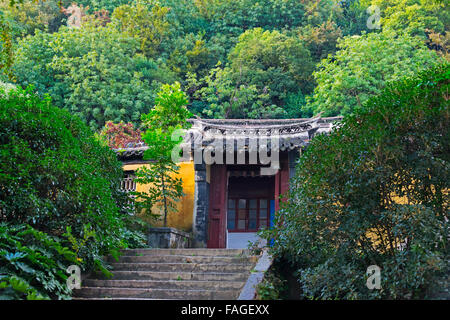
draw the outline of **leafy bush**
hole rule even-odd
[[[264,276],[264,278],[261,283],[258,284],[256,288],[257,298],[259,300],[277,300],[285,298],[285,292],[287,289],[287,281],[281,277],[279,273],[274,270],[269,270]]]
[[[79,119],[52,105],[49,97],[42,99],[33,93],[31,88],[24,90],[19,88],[0,95],[0,219],[10,225],[30,225],[33,229],[59,239],[74,251],[81,267],[85,269],[98,268],[105,271],[102,256],[108,254],[118,255],[118,250],[127,246],[127,238],[134,238],[129,233],[130,216],[126,213],[127,195],[120,191],[120,184],[123,174],[121,165],[113,151],[99,142],[89,128]],[[64,293],[57,288],[43,288],[58,296]],[[30,245],[26,240],[23,245]]]
[[[280,226],[266,233],[265,237],[274,239],[273,253],[277,256],[283,256],[297,266],[305,297],[322,299],[423,298],[427,288],[433,281],[434,277],[443,271],[449,252],[447,240],[448,236],[450,164],[450,131],[448,98],[450,66],[447,64],[424,72],[415,78],[408,78],[389,84],[379,96],[371,99],[353,116],[347,117],[332,134],[315,138],[300,159],[287,202],[276,215],[275,224]],[[369,290],[366,285],[366,270],[371,264],[381,267],[381,290]]]
[[[53,298],[69,298],[71,293],[66,284],[67,275],[66,270],[69,265],[75,265],[79,263],[76,254],[68,248],[61,245],[60,240],[37,230],[29,226],[21,225],[13,225],[2,223],[0,225],[0,299],[18,299],[39,300]]]

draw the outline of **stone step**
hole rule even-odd
[[[110,263],[120,262],[121,263],[197,263],[206,264],[204,263],[213,264],[238,264],[255,263],[257,258],[258,257],[252,256],[248,257],[244,256],[240,257],[226,256],[207,256],[175,255],[146,255],[138,256],[128,255],[120,256],[118,261],[111,257],[108,257],[107,261]]]
[[[173,289],[200,290],[238,290],[242,289],[244,283],[241,281],[212,281],[202,280],[198,281],[184,280],[103,280],[87,279],[83,281],[83,286],[90,287],[103,287],[126,288],[140,288]]]
[[[218,257],[223,256],[231,256],[236,257],[249,256],[251,251],[244,249],[197,249],[193,248],[187,249],[159,249],[145,248],[143,249],[127,249],[121,251],[124,256],[152,255],[162,256],[163,255],[201,256],[214,256]]]
[[[145,300],[149,299],[201,300],[206,299],[210,300],[237,299],[259,257],[250,255],[249,250],[239,249],[156,249],[144,248],[142,249],[123,250],[121,255],[117,261],[111,257],[106,258],[112,268],[113,277],[109,279],[102,275],[93,273],[83,280],[82,289],[74,291],[74,298],[82,300],[86,299],[109,300]]]
[[[145,298],[158,299],[191,300],[236,300],[239,294],[239,290],[223,290],[219,291],[213,290],[191,290],[169,289],[120,288],[83,287],[83,288],[74,292],[77,298],[96,298],[105,299],[112,298],[110,299],[124,298],[141,299]]]
[[[186,272],[223,273],[230,272],[228,273],[237,272],[249,272],[253,266],[251,263],[243,264],[213,264],[191,263],[110,263],[114,271],[152,271],[175,272],[179,271],[182,272]]]
[[[245,282],[250,274],[248,273],[233,273],[213,272],[209,273],[199,272],[168,272],[146,271],[119,271],[113,270],[113,280],[181,280],[204,281],[241,281]]]

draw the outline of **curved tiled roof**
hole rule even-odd
[[[335,123],[340,121],[342,117],[322,118],[319,116],[313,118],[287,119],[192,119],[188,120],[193,126],[187,130],[184,139],[183,144],[192,150],[199,147],[204,148],[209,145],[216,139],[221,138],[225,141],[227,139],[242,140],[246,149],[259,145],[261,141],[273,149],[270,140],[274,138],[278,139],[278,148],[282,151],[300,148],[308,144],[311,139],[317,134],[326,133],[331,131]],[[123,149],[115,149],[120,160],[142,160],[144,152],[148,147],[141,143],[129,145]],[[259,142],[255,145],[251,143],[251,139],[255,139]]]
[[[126,148],[113,149],[116,153],[119,159],[122,160],[142,160],[143,158],[144,152],[149,148],[143,143],[138,143],[134,144],[128,144]]]

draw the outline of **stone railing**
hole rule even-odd
[[[256,291],[258,284],[260,284],[264,278],[265,273],[266,273],[272,264],[273,260],[271,256],[265,248],[262,254],[257,263],[255,267],[252,271],[237,300],[254,300],[256,297]]]

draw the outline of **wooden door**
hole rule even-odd
[[[226,205],[227,177],[226,165],[219,165],[215,164],[211,166],[210,179],[210,192],[209,203],[208,226],[208,235],[207,248],[226,248]]]

